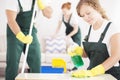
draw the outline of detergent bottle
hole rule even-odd
[[[84,63],[81,56],[82,56],[83,52],[83,48],[76,44],[77,43],[72,42],[70,46],[69,46],[67,51],[68,53],[71,57],[71,59],[73,63],[75,66],[76,67],[78,68],[79,67],[84,65]]]

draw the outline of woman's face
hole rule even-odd
[[[62,11],[63,15],[68,15],[69,14],[69,10],[67,8],[63,8]]]
[[[83,19],[88,23],[91,25],[95,24],[98,19],[99,21],[100,16],[101,17],[100,13],[90,6],[89,6],[85,4],[83,4],[80,9],[80,14]]]

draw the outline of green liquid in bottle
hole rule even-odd
[[[76,55],[71,57],[73,63],[77,68],[84,65],[83,61],[80,55]]]

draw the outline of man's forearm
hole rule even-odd
[[[6,10],[7,20],[8,20],[8,24],[10,28],[15,35],[19,32],[21,31],[19,26],[16,21],[16,17],[17,13],[13,11],[9,10]]]

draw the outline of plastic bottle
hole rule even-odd
[[[73,63],[76,68],[77,66],[77,68],[84,65],[84,63],[81,56],[82,56],[83,52],[83,49],[78,45],[72,41],[71,42],[71,43],[69,47],[68,48],[68,52],[67,50],[68,53],[71,57]]]

